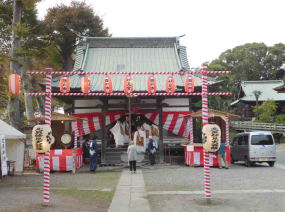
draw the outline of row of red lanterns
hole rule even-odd
[[[9,93],[14,95],[18,95],[20,92],[20,76],[17,74],[11,74],[9,77]],[[134,85],[133,78],[132,80],[131,76],[126,76],[124,80],[124,93],[127,95],[133,93]],[[70,82],[70,78],[69,78],[65,76],[60,79],[59,87],[60,85],[60,92],[63,93],[69,93],[71,84]],[[148,94],[152,94],[156,93],[157,87],[157,85],[156,80],[154,76],[150,76],[147,80],[147,84]],[[113,85],[112,80],[110,76],[106,76],[103,81],[103,88],[105,93],[110,95],[113,91]],[[175,92],[176,84],[175,80],[173,76],[169,76],[166,80],[166,93],[173,93]],[[87,77],[89,76],[85,76],[81,78],[81,91],[86,94],[90,92],[91,83],[89,78]],[[192,76],[187,76],[185,79],[185,92],[190,93],[194,92],[194,77]]]
[[[124,80],[124,93],[127,95],[133,93],[134,88],[134,84],[133,80],[130,76],[126,76]],[[149,94],[153,94],[157,92],[157,87],[156,80],[154,76],[150,76],[147,80],[147,89]],[[113,91],[113,85],[112,80],[110,76],[106,76],[103,81],[103,89],[106,94],[111,94]],[[169,76],[166,81],[166,93],[173,93],[175,92],[176,84],[175,80],[173,76]],[[192,76],[187,76],[185,79],[185,92],[189,93],[193,93],[194,91],[194,77]],[[64,77],[60,79],[60,92],[65,93],[71,92],[70,91],[70,80],[66,77]],[[89,93],[90,91],[90,81],[88,77],[84,75],[81,80],[81,91],[84,93]]]

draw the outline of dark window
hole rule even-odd
[[[273,144],[273,140],[271,135],[252,135],[251,138],[251,144],[254,145],[271,145]]]
[[[238,145],[243,145],[243,136],[239,136],[241,137],[238,137]]]
[[[245,135],[243,141],[243,145],[248,145],[249,137],[249,135]]]

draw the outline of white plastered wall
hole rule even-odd
[[[7,139],[6,142],[6,149],[8,160],[16,161],[15,164],[15,171],[17,172],[21,172],[23,171],[24,159],[24,144],[22,141],[18,140]]]

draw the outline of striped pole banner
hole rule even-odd
[[[208,86],[207,71],[207,67],[202,67],[202,125],[204,126],[208,124],[208,116],[209,118],[208,109]],[[209,152],[205,151],[205,149],[203,150],[204,154],[204,192],[206,199],[210,200],[211,196],[211,186],[210,175]]]
[[[43,186],[43,204],[47,206],[50,200],[50,151],[48,151],[48,152],[44,154],[44,167]],[[49,94],[45,96],[45,103],[44,107],[45,115],[45,124],[51,125],[51,89],[52,75],[50,74],[46,74],[45,82],[45,86],[46,86],[45,92]],[[48,73],[49,73],[53,71],[53,69],[49,68],[48,68],[44,70]]]

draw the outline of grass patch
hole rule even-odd
[[[109,205],[111,203],[114,193],[114,191],[91,191],[73,190],[54,190],[56,191],[52,191],[52,193],[63,195],[68,195],[76,198],[84,202],[89,203],[94,203],[94,201],[100,203]]]

